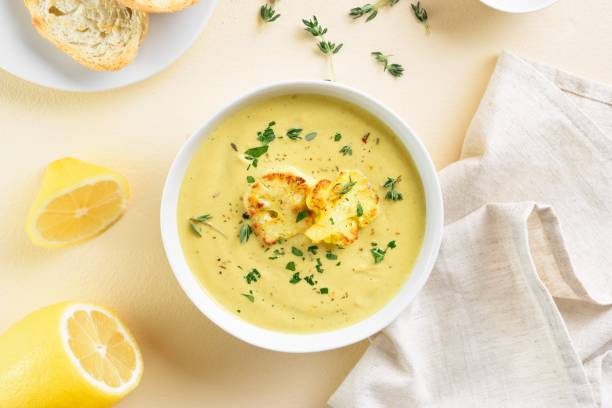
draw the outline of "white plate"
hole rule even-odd
[[[30,15],[22,0],[0,0],[0,67],[18,77],[30,82],[52,88],[69,91],[97,91],[113,89],[141,81],[159,72],[171,64],[190,47],[203,29],[215,6],[217,0],[202,0],[197,4],[178,13],[159,15],[151,15],[148,34],[134,62],[122,70],[115,72],[96,72],[83,67],[40,36],[32,25]]]
[[[549,6],[558,1],[559,0],[479,0],[490,7],[504,12],[513,13],[525,13],[539,10]]]

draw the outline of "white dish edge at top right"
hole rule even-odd
[[[484,4],[494,9],[505,12],[512,13],[527,13],[543,9],[557,2],[559,0],[479,0]]]

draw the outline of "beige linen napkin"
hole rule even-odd
[[[424,290],[401,316],[372,341],[372,345],[329,402],[333,407],[577,407],[597,406],[612,407],[612,230],[612,89],[506,53],[501,56],[486,93],[468,131],[460,161],[441,171],[446,213],[445,235],[437,264]]]

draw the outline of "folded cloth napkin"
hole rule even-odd
[[[441,171],[446,215],[445,233],[439,259],[426,286],[409,308],[391,325],[374,339],[369,349],[328,403],[334,407],[612,407],[612,214],[612,87],[573,77],[558,70],[503,53],[477,113],[467,133],[460,161]]]

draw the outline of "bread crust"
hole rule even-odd
[[[50,26],[49,22],[41,12],[41,0],[23,0],[31,15],[32,24],[40,35],[49,41],[80,64],[90,69],[98,71],[116,71],[121,69],[130,64],[135,58],[142,43],[148,31],[148,25],[149,19],[146,13],[139,11],[130,10],[131,13],[138,13],[134,16],[139,19],[139,40],[137,44],[132,44],[119,52],[117,58],[109,61],[97,60],[84,55],[77,47],[52,34],[52,30]],[[117,1],[115,6],[124,8],[126,7]]]
[[[170,4],[164,7],[156,6],[152,1],[148,0],[119,0],[122,4],[135,10],[150,13],[170,13],[179,11],[191,6],[198,2],[200,0],[168,0]]]

